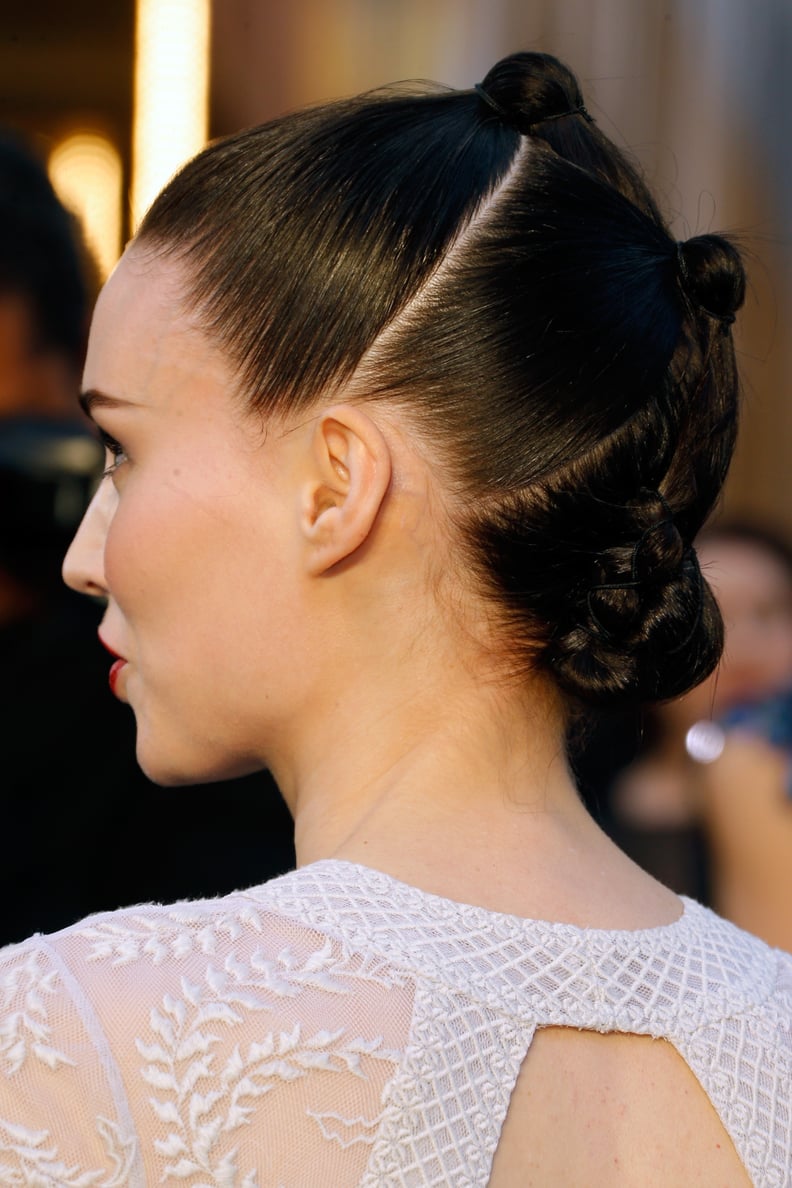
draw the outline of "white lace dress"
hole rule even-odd
[[[92,1186],[167,1185],[278,1188],[426,1185],[460,1188],[485,1186],[512,1089],[536,1027],[556,1025],[664,1036],[678,1049],[706,1090],[756,1186],[792,1185],[792,957],[764,945],[688,899],[676,924],[635,932],[597,931],[521,919],[447,901],[351,863],[326,860],[231,897],[94,915],[70,928],[0,950],[0,1184]]]

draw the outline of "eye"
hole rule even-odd
[[[113,459],[112,463],[104,470],[102,477],[108,477],[115,473],[122,464],[128,459],[125,451],[118,441],[105,431],[97,426],[100,440]]]

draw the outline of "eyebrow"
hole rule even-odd
[[[93,409],[99,407],[113,409],[129,406],[129,402],[115,397],[95,389],[88,389],[78,395],[78,400],[82,409],[89,418],[93,419]]]

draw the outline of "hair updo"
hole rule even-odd
[[[466,91],[430,87],[389,89],[293,113],[212,144],[179,172],[149,209],[136,238],[186,261],[191,304],[238,368],[251,405],[267,412],[308,407],[355,375],[370,397],[398,401],[443,450],[452,476],[466,495],[461,531],[467,560],[502,617],[514,668],[543,667],[573,700],[594,705],[666,699],[686,691],[713,670],[722,649],[722,622],[714,599],[700,571],[692,543],[716,501],[730,462],[737,426],[738,387],[730,325],[744,297],[745,279],[738,250],[725,238],[711,234],[676,243],[639,173],[590,118],[574,75],[554,57],[519,52],[495,64],[479,87]]]

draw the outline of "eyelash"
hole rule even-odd
[[[126,452],[116,439],[99,427],[97,427],[99,439],[105,447],[112,455],[114,460],[111,465],[104,470],[102,477],[107,477],[112,475],[126,459]]]

